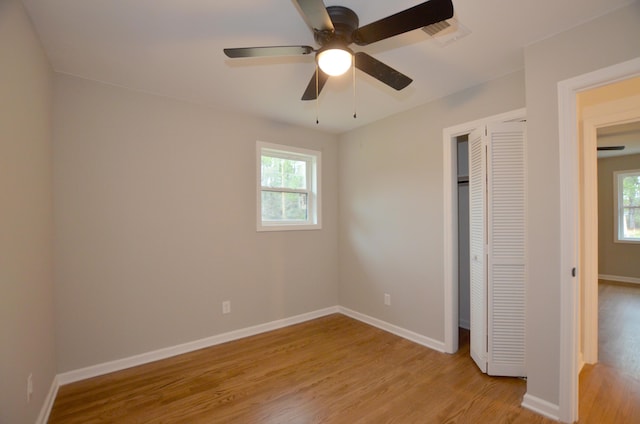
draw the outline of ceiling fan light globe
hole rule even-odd
[[[352,65],[353,60],[353,56],[351,52],[347,50],[338,48],[333,48],[331,49],[327,49],[322,51],[317,54],[317,63],[321,70],[326,74],[332,76],[338,76],[343,74],[349,70]]]

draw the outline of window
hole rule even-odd
[[[257,142],[257,231],[301,230],[320,229],[320,164],[321,152],[281,145]]]
[[[633,170],[631,171],[622,171],[614,172],[614,185],[615,207],[614,213],[615,219],[615,241],[619,242],[640,243],[640,170]]]

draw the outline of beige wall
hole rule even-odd
[[[443,221],[443,128],[524,107],[524,72],[518,72],[341,135],[339,152],[340,172],[339,202],[340,212],[340,299],[341,305],[410,330],[438,341],[444,341]],[[391,294],[391,306],[383,306],[384,293]]]
[[[338,301],[337,252],[337,137],[260,119],[220,112],[193,105],[63,75],[56,75],[54,102],[54,185],[56,310],[59,372],[64,372],[336,305]],[[256,232],[255,140],[322,150],[323,229],[315,231]],[[222,300],[232,301],[232,314],[221,315]]]
[[[559,401],[560,331],[560,286],[561,272],[571,272],[560,268],[560,177],[558,121],[558,98],[557,85],[559,81],[571,78],[637,57],[640,51],[640,3],[636,2],[610,14],[525,48],[525,61],[528,133],[527,152],[528,182],[528,250],[527,355],[528,377],[527,391],[530,395],[557,405]]]
[[[1,0],[0,5],[0,423],[34,423],[39,414],[56,373],[55,361],[52,268],[52,198],[50,134],[51,130],[51,69],[21,3],[13,0]],[[26,402],[27,377],[32,372],[34,393],[30,403]]]
[[[598,270],[600,275],[605,275],[640,279],[640,244],[620,243],[614,243],[614,191],[613,172],[621,170],[635,170],[640,169],[640,154],[598,159]]]

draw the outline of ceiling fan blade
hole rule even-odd
[[[324,86],[329,78],[329,76],[316,67],[316,71],[313,75],[302,97],[302,100],[316,100],[317,96],[322,90]],[[317,91],[316,88],[316,72],[318,72],[317,87]]]
[[[279,56],[306,55],[315,51],[311,46],[271,46],[269,47],[258,47],[236,48],[224,48],[224,54],[230,58],[247,58],[256,57]]]
[[[355,31],[353,35],[354,42],[359,45],[366,45],[416,29],[424,27],[453,17],[454,12],[453,5],[451,0],[431,0],[400,12],[364,26]]]
[[[626,147],[622,145],[620,146],[605,146],[597,147],[597,151],[611,151],[624,150],[625,148]]]
[[[403,89],[410,84],[413,80],[405,75],[381,62],[364,52],[359,52],[355,54],[355,67],[375,78],[398,91]]]
[[[323,0],[296,0],[296,2],[305,16],[305,19],[310,26],[315,30],[320,31],[327,31],[331,32],[334,31],[334,27]]]

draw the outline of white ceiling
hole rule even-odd
[[[622,150],[608,151],[598,151],[598,158],[604,158],[608,157],[629,155],[636,154],[640,154],[640,121],[631,123],[616,125],[597,129],[597,147],[622,146],[626,147]]]
[[[356,76],[356,104],[358,119],[353,119],[353,88],[350,74],[330,79],[320,96],[317,108],[320,124],[316,125],[316,102],[302,102],[300,98],[314,71],[313,55],[300,57],[230,60],[223,53],[223,48],[271,45],[315,45],[312,33],[303,20],[293,0],[23,0],[56,71],[217,108],[265,116],[273,120],[306,126],[332,132],[342,132],[524,68],[523,47],[592,19],[633,1],[629,0],[453,0],[456,19],[471,31],[470,35],[444,47],[419,30],[355,50],[365,51],[414,79],[413,83],[403,91],[397,92],[358,70]],[[415,0],[325,0],[326,6],[339,4],[354,9],[363,25],[421,3]]]

